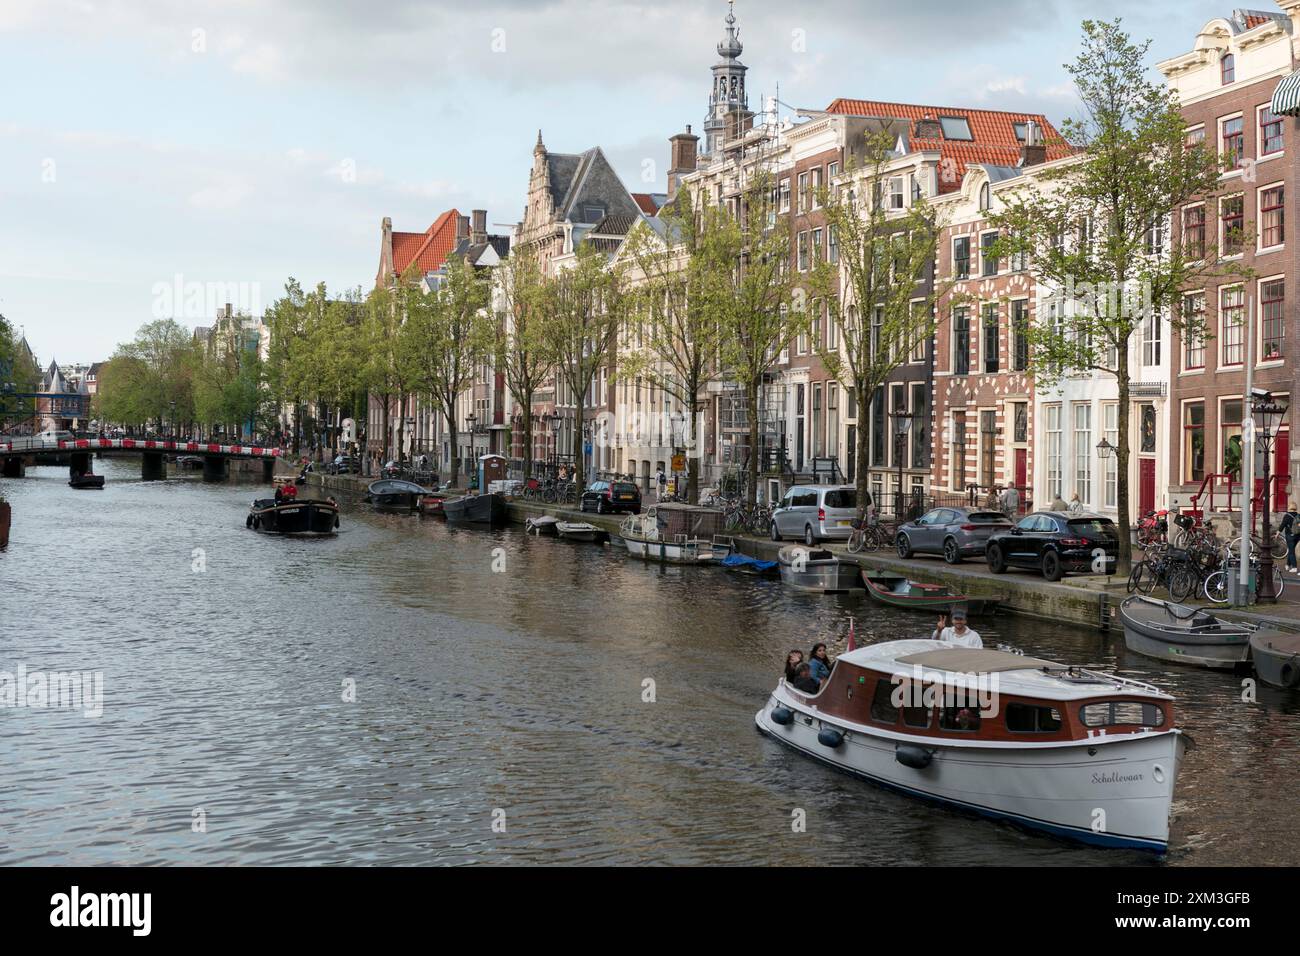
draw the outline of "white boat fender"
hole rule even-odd
[[[925,769],[931,764],[933,752],[917,745],[900,744],[896,746],[896,759],[899,763],[914,769]]]
[[[823,726],[818,735],[818,742],[827,747],[833,749],[839,747],[843,743],[844,737],[843,733],[832,728]]]
[[[777,707],[772,710],[770,715],[773,722],[782,725],[788,725],[792,722],[793,714],[789,708],[783,707]]]

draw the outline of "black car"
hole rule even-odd
[[[616,481],[598,480],[591,483],[583,493],[580,500],[580,510],[584,512],[592,510],[599,514],[618,512],[639,513],[641,509],[641,495],[637,485],[627,481]]]
[[[1010,567],[1039,569],[1047,580],[1057,581],[1067,572],[1114,573],[1118,554],[1118,535],[1114,521],[1104,516],[1083,512],[1042,511],[1028,515],[1010,530],[994,534],[988,540],[985,557],[992,573],[1003,573]]]

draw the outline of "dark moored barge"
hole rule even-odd
[[[488,494],[468,495],[458,498],[448,499],[443,502],[443,513],[449,522],[477,524],[492,527],[504,525],[507,517],[505,499],[499,494]]]

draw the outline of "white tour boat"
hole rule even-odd
[[[865,779],[959,808],[1091,844],[1165,852],[1168,843],[1170,807],[1181,760],[1191,738],[1174,727],[1173,698],[1148,684],[999,650],[966,648],[942,641],[915,638],[860,647],[841,656],[817,694],[802,693],[782,680],[755,719],[760,731],[814,758]]]

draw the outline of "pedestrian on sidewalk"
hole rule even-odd
[[[663,499],[666,493],[667,478],[664,469],[661,465],[657,472],[656,480],[658,487],[658,495],[659,499]]]
[[[1286,560],[1286,570],[1292,573],[1300,573],[1297,567],[1296,547],[1300,540],[1300,513],[1297,509],[1297,502],[1293,500],[1288,503],[1288,508],[1279,525],[1278,531],[1283,537],[1287,545]]]

